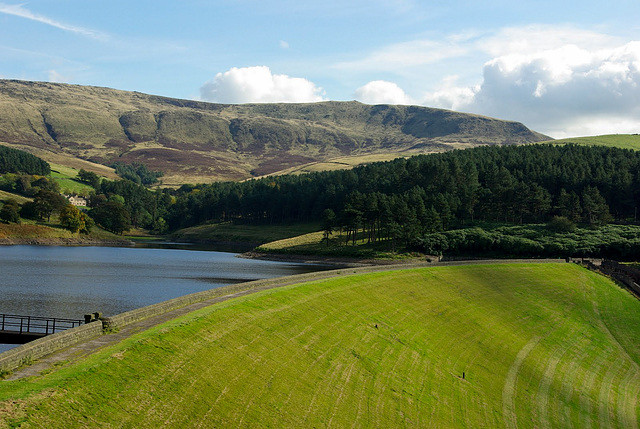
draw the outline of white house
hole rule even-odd
[[[74,206],[79,207],[86,207],[87,203],[86,199],[83,198],[78,196],[71,195],[67,195],[66,197],[70,203]]]

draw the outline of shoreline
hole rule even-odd
[[[48,246],[94,246],[117,247],[132,247],[136,244],[133,241],[124,239],[120,240],[109,240],[88,238],[84,239],[80,238],[64,238],[44,237],[22,238],[14,237],[10,238],[6,237],[4,238],[0,238],[0,246],[25,245]]]
[[[389,265],[410,265],[418,263],[430,263],[428,257],[418,258],[394,259],[349,258],[347,257],[338,257],[315,255],[305,255],[287,254],[269,253],[254,251],[250,251],[239,254],[238,257],[248,259],[267,260],[279,262],[290,262],[316,264],[333,265],[340,267],[359,267]],[[435,260],[432,264],[437,264]]]

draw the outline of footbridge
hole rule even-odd
[[[0,314],[0,343],[9,344],[23,344],[36,339],[58,332],[78,326],[88,321],[86,315],[84,320],[80,320],[17,315],[7,314]]]

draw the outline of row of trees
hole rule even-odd
[[[433,230],[446,230],[479,220],[504,222],[517,224],[546,222],[554,216],[563,216],[575,222],[598,225],[617,220],[635,220],[637,203],[640,199],[640,153],[633,151],[613,148],[570,145],[527,145],[500,147],[481,147],[469,150],[419,156],[382,163],[377,163],[347,171],[313,173],[308,175],[272,177],[240,183],[217,183],[209,185],[184,186],[175,193],[176,201],[169,207],[167,218],[171,230],[210,221],[229,221],[261,223],[294,222],[320,220],[325,209],[333,210],[339,225],[346,229],[364,228],[371,237],[392,237],[399,224],[401,238]]]
[[[479,221],[493,221],[516,224],[547,222],[557,215],[572,223],[602,225],[615,221],[634,221],[640,196],[640,153],[616,148],[582,146],[528,145],[524,146],[479,147],[475,149],[420,156],[369,165],[346,171],[324,172],[295,176],[272,177],[239,183],[229,182],[200,185],[185,185],[177,190],[152,190],[128,180],[102,181],[93,173],[81,172],[78,178],[96,188],[89,199],[91,215],[98,223],[115,232],[122,232],[130,226],[146,228],[158,232],[210,222],[230,221],[252,223],[271,223],[323,221],[327,232],[335,228],[342,228],[352,243],[359,232],[372,242],[382,239],[409,245],[415,238]],[[31,210],[41,217],[48,217],[56,208],[50,181],[26,175],[5,175],[0,185],[20,190],[35,198]]]
[[[606,225],[600,228],[578,228],[574,227],[558,229],[553,227],[555,223],[564,223],[560,217],[544,225],[522,225],[491,227],[475,227],[432,233],[416,238],[412,243],[411,248],[432,255],[491,255],[503,257],[604,257],[622,260],[636,260],[640,252],[640,239],[637,226],[628,225]]]
[[[47,176],[51,172],[49,164],[41,159],[33,155],[23,151],[4,146],[0,146],[0,173],[21,173],[33,175]]]

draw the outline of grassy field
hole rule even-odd
[[[235,224],[230,223],[224,223],[201,225],[180,230],[173,234],[171,238],[175,240],[195,241],[199,242],[203,241],[218,242],[231,242],[248,243],[251,245],[255,245],[303,235],[313,231],[317,231],[321,226],[317,223],[307,223],[287,225],[249,225]]]
[[[606,135],[560,139],[541,143],[549,143],[560,144],[567,143],[589,145],[598,145],[612,147],[616,147],[625,149],[640,150],[640,135],[636,134],[616,134],[612,135]]]
[[[318,162],[313,162],[279,171],[270,175],[285,175],[290,174],[295,175],[316,172],[341,170],[354,168],[354,167],[375,162],[381,162],[390,161],[394,159],[402,157],[407,158],[413,154],[390,152],[392,153],[372,154],[365,154],[353,156],[347,156],[339,157],[324,161]]]
[[[431,427],[453,428],[606,427],[637,428],[639,423],[640,369],[640,302],[603,277],[570,264],[507,264],[440,267],[347,276],[270,290],[211,306],[137,335],[74,364],[61,366],[45,375],[23,381],[0,381],[0,425],[30,427]]]
[[[54,238],[59,239],[66,239],[74,236],[70,231],[59,228],[54,228],[33,223],[9,224],[0,223],[0,239],[50,239]]]
[[[25,202],[32,201],[32,199],[30,198],[24,197],[20,195],[11,193],[4,191],[0,190],[0,202],[3,202],[12,199],[16,201],[20,204],[24,204]]]
[[[77,233],[72,233],[60,225],[56,216],[53,216],[50,223],[23,219],[20,224],[16,224],[12,223],[8,224],[0,223],[0,240],[7,240],[6,244],[15,243],[22,244],[26,243],[57,244],[76,244],[104,242],[108,243],[125,242],[125,237],[117,236],[96,226],[91,229],[91,233],[88,235]]]
[[[268,242],[261,245],[254,250],[260,252],[276,254],[297,255],[310,255],[339,257],[389,259],[407,258],[412,254],[391,252],[391,241],[387,240],[380,240],[375,243],[367,243],[367,237],[362,233],[359,232],[355,247],[351,242],[345,246],[346,234],[341,234],[337,231],[333,232],[329,239],[329,242],[323,239],[323,231],[317,231],[301,235]]]
[[[79,170],[61,165],[57,164],[50,164],[52,170],[51,177],[59,184],[61,192],[65,194],[86,195],[95,190],[90,186],[81,182],[74,180]]]

